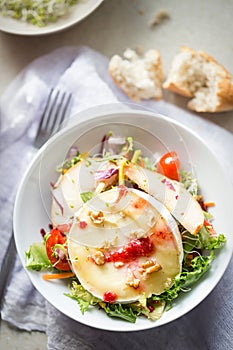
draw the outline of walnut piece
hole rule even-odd
[[[114,261],[114,266],[117,268],[119,268],[123,266],[125,264],[123,262],[119,261],[115,262]]]
[[[145,276],[150,274],[154,272],[156,272],[162,269],[161,265],[158,263],[152,260],[147,260],[147,261],[141,264],[141,269],[140,267],[139,272],[143,274]]]
[[[88,214],[91,220],[94,224],[102,224],[104,221],[105,220],[104,215],[102,211],[97,212],[91,211],[90,210]]]
[[[104,265],[105,261],[105,257],[103,252],[99,250],[98,250],[91,256],[94,261],[96,264],[97,265]]]
[[[138,288],[140,283],[140,279],[136,278],[131,270],[129,270],[128,273],[127,282],[126,280],[126,285],[130,285],[129,286],[134,288],[136,289]]]

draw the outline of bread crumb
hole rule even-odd
[[[150,23],[150,27],[154,27],[159,25],[160,24],[164,21],[170,18],[170,16],[167,10],[163,9],[160,9],[159,11],[154,14],[153,15],[151,19],[149,25]]]
[[[144,15],[144,11],[142,10],[138,10],[138,14],[140,15]]]

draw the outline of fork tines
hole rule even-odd
[[[50,91],[42,117],[38,129],[35,144],[38,148],[40,143],[44,143],[49,137],[55,133],[61,128],[62,124],[66,118],[70,104],[72,95],[71,93],[63,92],[59,90],[54,90],[53,87]]]

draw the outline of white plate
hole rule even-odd
[[[142,111],[116,111],[98,114],[83,122],[79,122],[55,135],[39,152],[31,164],[22,181],[16,198],[14,214],[14,228],[16,244],[21,260],[25,265],[25,252],[32,243],[41,241],[40,231],[42,227],[47,228],[50,221],[50,211],[51,199],[49,182],[56,179],[55,167],[65,159],[68,150],[73,143],[78,142],[80,151],[88,151],[97,144],[105,133],[110,129],[121,135],[130,135],[153,153],[174,149],[180,155],[182,167],[189,169],[197,176],[201,188],[206,200],[216,202],[216,207],[211,211],[215,217],[214,226],[218,232],[224,233],[227,238],[227,243],[217,256],[209,272],[193,287],[192,291],[181,296],[176,300],[172,309],[164,314],[160,320],[153,322],[140,317],[134,325],[123,321],[109,318],[104,312],[94,308],[82,315],[76,302],[63,295],[67,292],[67,283],[63,281],[46,282],[41,277],[41,273],[27,271],[32,282],[41,294],[55,307],[66,315],[84,324],[97,328],[114,331],[133,331],[157,327],[174,320],[188,312],[201,302],[214,288],[222,276],[231,258],[233,244],[231,210],[231,206],[233,194],[232,189],[219,162],[205,144],[194,133],[177,122],[161,116]]]
[[[50,23],[44,27],[39,27],[35,25],[18,20],[3,16],[0,11],[0,30],[9,33],[21,35],[38,35],[49,34],[61,31],[75,24],[76,24],[89,15],[104,1],[102,0],[81,0],[75,5],[70,7],[70,10],[68,14],[64,16],[59,18],[55,23]]]

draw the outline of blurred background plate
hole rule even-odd
[[[40,35],[49,34],[61,31],[76,24],[89,15],[104,1],[102,0],[81,0],[75,5],[71,6],[68,14],[61,17],[54,23],[50,23],[44,27],[39,27],[35,25],[30,24],[20,20],[12,19],[13,18],[3,16],[0,11],[0,30],[8,33],[20,35],[29,35],[31,36],[36,35]]]

